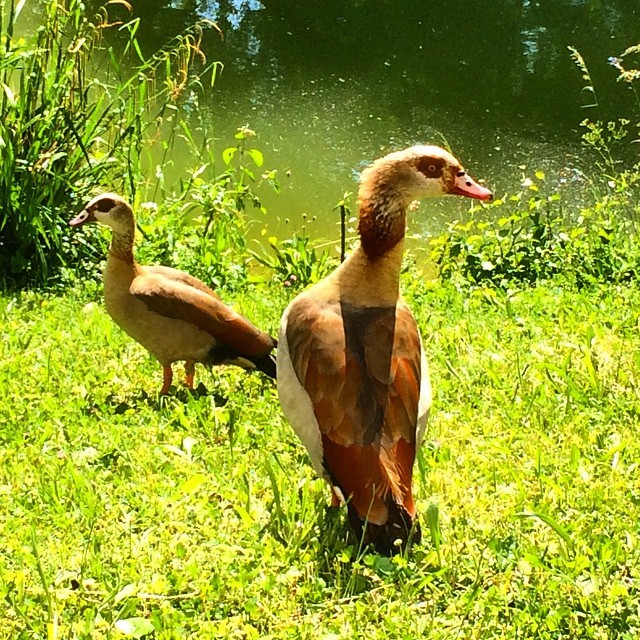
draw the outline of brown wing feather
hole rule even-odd
[[[209,286],[197,278],[187,273],[174,268],[159,265],[139,267],[146,274],[155,275],[182,283],[201,291],[217,299],[221,298]]]
[[[217,297],[178,281],[150,275],[141,279],[137,278],[131,286],[130,293],[143,302],[150,310],[163,316],[184,321],[196,326],[240,354],[253,357],[261,357],[269,353],[275,345],[275,340],[254,326],[245,318],[227,306]]]
[[[337,303],[327,304],[304,298],[290,312],[287,333],[290,354],[296,375],[309,396],[320,428],[327,471],[361,517],[379,524],[386,522],[387,510],[386,501],[390,493],[397,503],[403,504],[411,517],[415,515],[411,487],[420,384],[420,341],[415,321],[407,306],[365,309]]]

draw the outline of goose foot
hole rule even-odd
[[[186,361],[184,366],[185,372],[185,386],[190,389],[194,389],[195,363],[190,361]]]

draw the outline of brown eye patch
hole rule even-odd
[[[427,157],[422,157],[418,160],[417,167],[418,171],[420,172],[428,178],[438,178],[442,176],[445,162],[441,158]]]
[[[103,212],[108,212],[116,206],[116,202],[110,198],[102,198],[96,202],[94,206],[98,211]]]

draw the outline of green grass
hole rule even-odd
[[[434,410],[415,476],[425,541],[408,557],[387,558],[361,553],[350,543],[344,515],[327,511],[328,489],[312,472],[303,449],[281,414],[272,382],[231,368],[196,372],[205,388],[191,396],[179,385],[171,397],[159,399],[161,368],[111,322],[103,309],[99,287],[90,284],[60,297],[37,293],[0,297],[0,425],[0,638],[123,638],[127,637],[172,638],[586,638],[636,638],[639,630],[640,490],[638,425],[640,409],[640,291],[634,287],[606,287],[578,294],[550,284],[508,295],[423,283],[413,274],[404,284],[425,338],[435,392]],[[266,286],[234,300],[238,309],[273,333],[290,291]]]

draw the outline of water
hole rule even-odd
[[[285,218],[293,228],[318,215],[318,235],[332,236],[333,206],[347,191],[356,192],[358,171],[377,156],[417,143],[447,143],[475,178],[482,179],[499,195],[517,191],[523,176],[542,168],[552,186],[559,185],[579,201],[586,188],[583,176],[591,171],[593,160],[580,144],[580,123],[583,118],[607,118],[634,114],[634,96],[628,87],[616,82],[617,71],[608,60],[640,41],[640,2],[636,0],[452,0],[437,3],[417,0],[262,0],[150,0],[135,2],[135,14],[143,20],[138,36],[149,53],[199,17],[215,20],[225,35],[222,41],[214,29],[208,29],[202,45],[209,59],[224,62],[224,71],[204,100],[222,150],[231,140],[237,127],[247,124],[259,133],[257,144],[264,152],[267,165],[278,169],[284,191],[278,198],[265,192],[270,232],[282,232]],[[430,203],[419,217],[419,231],[440,230],[447,221],[464,215],[470,202],[450,198],[443,203]],[[567,46],[577,47],[590,69],[599,106],[583,108],[594,101],[570,56]],[[110,12],[124,11],[119,5],[112,5]],[[638,57],[624,62],[638,66]]]
[[[345,191],[355,191],[358,171],[374,158],[389,151],[420,142],[448,143],[470,172],[500,194],[517,191],[523,176],[539,169],[580,198],[582,172],[589,172],[591,159],[580,145],[580,121],[585,117],[612,117],[633,110],[632,94],[615,81],[617,73],[606,60],[640,41],[640,2],[602,2],[585,0],[458,2],[387,1],[265,2],[231,3],[244,8],[227,22],[224,5],[204,14],[218,21],[225,34],[225,43],[207,42],[208,53],[224,61],[225,69],[208,103],[218,131],[224,139],[236,126],[248,123],[258,132],[268,161],[282,172],[291,171],[291,179],[283,179],[284,194],[267,202],[271,216],[300,221],[303,213],[326,219]],[[450,198],[439,205],[429,202],[419,229],[427,232],[441,228],[446,221],[462,215],[470,203]],[[583,109],[592,97],[582,89],[585,82],[569,55],[568,45],[578,48],[590,68],[601,108]]]

